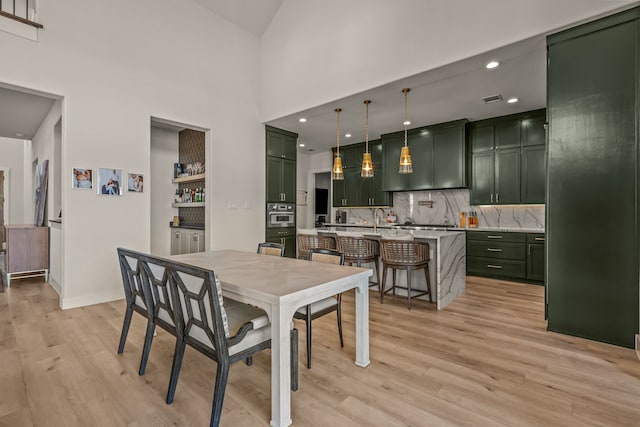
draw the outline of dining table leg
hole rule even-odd
[[[292,313],[287,307],[275,306],[271,310],[271,331],[272,335],[271,350],[271,401],[272,417],[270,425],[273,427],[286,427],[292,424],[291,413],[291,378],[290,365],[291,341],[290,337]]]
[[[369,353],[369,288],[368,277],[358,279],[355,295],[355,310],[356,332],[356,358],[355,365],[365,368],[370,364]]]

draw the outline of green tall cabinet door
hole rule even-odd
[[[546,241],[547,252],[548,326],[550,330],[633,348],[639,320],[638,304],[639,296],[638,199],[638,87],[639,77],[638,60],[639,8],[628,11],[571,29],[548,37],[548,118],[549,124]]]
[[[540,204],[545,203],[545,178],[546,174],[545,159],[545,145],[535,145],[522,148],[522,187],[521,199],[522,203],[533,204]]]
[[[412,158],[413,168],[413,173],[407,175],[408,179],[407,190],[417,190],[430,189],[434,187],[433,174],[433,132],[419,131],[408,136],[408,144]]]
[[[466,156],[465,131],[465,125],[458,122],[454,124],[433,130],[433,184],[434,188],[462,188],[466,186],[465,163]]]
[[[296,161],[287,159],[282,159],[281,164],[281,177],[283,197],[284,201],[291,203],[295,203],[296,199]]]
[[[500,149],[495,151],[495,171],[494,186],[495,190],[494,201],[501,204],[516,204],[520,203],[520,192],[521,172],[520,168],[521,156],[520,147],[516,148]]]
[[[470,193],[471,201],[471,205],[485,205],[493,203],[494,185],[494,181],[493,177],[494,171],[494,155],[493,151],[485,151],[485,152],[472,153],[472,177],[473,187]]]
[[[282,169],[282,163],[281,159],[267,156],[266,161],[266,178],[267,182],[266,191],[266,202],[277,202],[282,201],[282,187],[281,183]]]

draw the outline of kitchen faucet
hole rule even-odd
[[[379,207],[377,208],[375,208],[373,215],[373,231],[374,233],[377,232],[377,214],[379,210],[382,211],[383,216],[383,220],[384,218],[385,212],[383,208]]]

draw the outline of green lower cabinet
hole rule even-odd
[[[285,257],[292,258],[296,258],[296,231],[295,227],[289,227],[285,228],[280,228],[268,229],[267,232],[266,241],[283,245],[285,248]]]
[[[499,232],[467,231],[467,274],[479,276],[527,282],[541,285],[544,281],[544,234],[540,233],[529,234],[517,232]]]

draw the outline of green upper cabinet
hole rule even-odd
[[[494,202],[500,204],[516,204],[520,203],[521,194],[520,187],[521,180],[520,167],[521,154],[519,146],[518,148],[499,149],[495,151],[494,188],[495,193],[494,198]]]
[[[493,150],[494,146],[494,127],[492,122],[480,122],[478,123],[471,123],[470,130],[472,152],[477,152]]]
[[[365,151],[365,147],[364,143],[355,144],[342,147],[340,151],[343,163],[344,180],[333,180],[333,207],[383,206],[388,206],[390,199],[389,193],[382,189],[382,183],[384,174],[382,148],[380,140],[369,141],[369,150],[372,156],[372,160],[374,164],[374,177],[366,178],[361,178],[361,170],[363,155]]]
[[[266,202],[284,202],[295,203],[296,191],[296,163],[297,135],[293,133],[268,126],[266,128]]]
[[[384,167],[383,188],[384,191],[403,191],[407,189],[406,176],[407,175],[398,173],[400,155],[403,144],[404,146],[403,133],[397,133],[382,135],[382,150],[385,168]]]
[[[494,126],[494,133],[495,137],[494,144],[494,149],[513,148],[519,148],[521,145],[521,120],[518,118],[515,119],[507,118],[508,119],[497,121]]]
[[[292,160],[296,160],[297,150],[297,135],[289,132],[267,126],[266,141],[266,155],[272,157],[284,158]]]
[[[527,146],[546,145],[546,131],[545,129],[546,119],[545,115],[540,115],[522,120],[522,146],[525,147]]]
[[[409,147],[412,159],[413,167],[413,173],[404,175],[407,177],[407,190],[420,190],[433,188],[433,165],[434,161],[433,154],[433,133],[425,129],[415,129],[409,132],[407,143]]]
[[[472,205],[483,205],[493,203],[494,185],[493,173],[494,169],[494,153],[491,151],[472,153],[472,177],[473,187],[470,193],[470,201]]]
[[[382,135],[382,148],[385,165],[383,190],[390,191],[424,190],[437,189],[462,188],[466,187],[466,119],[453,122],[419,128],[408,131],[407,144],[410,150],[413,166],[413,174],[399,174],[398,169],[401,148],[404,144],[404,131]]]
[[[545,145],[536,145],[532,146],[527,146],[522,148],[522,190],[521,199],[522,203],[535,204],[541,204],[545,203],[545,198],[546,154]]]
[[[433,128],[433,184],[434,188],[464,188],[466,185],[466,143],[465,126],[457,122],[451,124]]]
[[[545,109],[528,112],[470,123],[470,129],[472,156],[471,173],[472,178],[470,199],[472,205],[497,204],[523,204],[544,203],[545,183]]]

